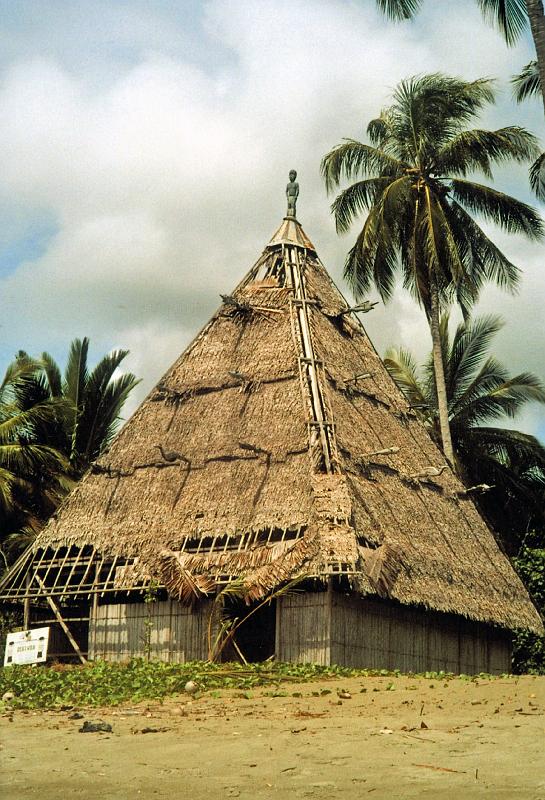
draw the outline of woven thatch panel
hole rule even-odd
[[[308,443],[305,412],[301,396],[289,318],[284,316],[274,320],[218,317],[208,331],[166,375],[161,384],[175,393],[192,385],[198,390],[178,398],[170,393],[160,400],[153,393],[134,415],[98,466],[107,473],[89,475],[69,498],[58,518],[48,526],[46,537],[51,543],[93,541],[98,549],[138,553],[143,548],[176,547],[183,537],[230,533],[270,527],[287,527],[305,524],[311,514],[312,497],[308,474]],[[229,372],[245,370],[258,380],[250,385],[230,378]],[[166,463],[162,458],[156,445],[182,456],[173,464]],[[228,384],[209,392],[210,385],[218,376]],[[286,365],[292,370],[292,377],[286,377]],[[199,393],[204,384],[208,391]]]
[[[449,469],[430,480],[413,477],[429,466],[438,467],[445,463],[444,457],[419,422],[408,417],[402,422],[399,417],[404,401],[389,384],[390,380],[364,336],[351,337],[347,346],[343,334],[321,315],[316,314],[324,360],[339,355],[338,365],[360,372],[378,370],[369,383],[375,384],[373,394],[390,402],[377,402],[376,397],[339,388],[331,381],[329,388],[329,399],[336,425],[336,433],[343,469],[347,474],[353,497],[353,523],[357,534],[372,544],[386,544],[400,549],[400,569],[389,596],[405,603],[419,603],[437,610],[459,613],[484,622],[500,622],[508,627],[517,619],[519,625],[539,626],[537,615],[529,603],[523,586],[471,501],[458,497],[464,487]],[[392,447],[400,449],[389,455],[372,455],[375,451]]]
[[[539,628],[539,620],[532,606],[527,602],[524,588],[496,544],[492,535],[476,514],[469,501],[442,500],[437,493],[424,486],[401,491],[394,476],[384,475],[376,482],[352,476],[350,480],[359,511],[356,526],[369,542],[392,545],[398,548],[400,569],[394,583],[389,588],[389,596],[409,604],[421,604],[436,610],[458,613],[483,622],[497,622],[509,627],[516,625]],[[395,490],[395,501],[388,494]]]
[[[308,297],[317,301],[324,313],[336,315],[347,308],[348,304],[335,286],[324,267],[315,259],[311,257],[306,263],[304,273],[306,280],[306,287]]]
[[[163,381],[168,386],[201,385],[208,382],[233,381],[229,371],[235,371],[249,377],[251,381],[267,380],[296,369],[296,356],[291,336],[289,315],[287,309],[270,317],[265,317],[260,313],[239,315],[230,313],[219,314],[205,336],[199,337],[193,345],[174,365]]]
[[[313,316],[313,330],[319,353],[325,364],[327,373],[337,385],[347,393],[361,394],[374,401],[375,406],[381,405],[394,411],[408,411],[407,403],[387,373],[379,357],[361,327],[354,335],[348,336],[343,333],[343,325],[335,319],[316,312]],[[369,373],[371,377],[353,380],[355,376]]]

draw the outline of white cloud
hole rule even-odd
[[[337,281],[351,237],[337,239],[318,170],[320,157],[344,136],[362,136],[367,121],[381,109],[398,80],[411,74],[441,69],[473,77],[501,72],[504,77],[530,58],[526,49],[507,51],[498,35],[481,24],[473,0],[439,11],[428,3],[430,16],[415,24],[394,26],[381,19],[372,1],[344,2],[339,0],[216,0],[207,4],[204,33],[187,35],[182,2],[178,13],[169,16],[160,2],[148,36],[145,32],[149,4],[137,2],[107,48],[107,31],[122,5],[100,4],[87,39],[83,17],[73,12],[50,46],[41,48],[36,30],[5,63],[0,91],[0,172],[0,206],[13,200],[28,211],[46,210],[59,224],[45,254],[4,279],[0,288],[4,326],[14,346],[33,351],[66,348],[71,337],[90,335],[95,351],[116,346],[132,350],[127,365],[144,378],[139,397],[145,393],[216,307],[219,291],[229,291],[256,258],[282,217],[287,170],[297,167],[301,185],[299,216]],[[389,308],[374,311],[365,322],[378,347],[399,342],[426,353],[428,337],[422,316],[408,297],[398,293]],[[543,288],[539,250],[517,244],[517,258],[527,262],[527,289],[517,308],[527,330],[539,336],[539,295]],[[528,349],[514,332],[502,340],[502,353],[522,362]],[[503,100],[510,117],[499,124],[538,117],[531,107],[520,112]],[[527,366],[545,374],[545,356],[536,350]],[[86,56],[78,63],[73,42],[76,29]],[[53,17],[46,17],[43,28],[53,27]]]

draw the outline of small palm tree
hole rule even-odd
[[[483,283],[490,280],[508,289],[516,288],[519,271],[482,231],[472,215],[476,213],[507,231],[537,239],[543,235],[543,225],[535,209],[498,190],[466,178],[476,170],[491,179],[493,163],[526,161],[538,152],[535,138],[522,127],[510,126],[495,131],[467,129],[467,125],[494,96],[490,80],[464,81],[437,74],[404,80],[395,91],[392,105],[366,127],[371,144],[349,139],[336,146],[322,159],[322,173],[329,192],[344,180],[356,180],[338,195],[332,206],[338,232],[344,233],[362,212],[368,212],[363,228],[347,257],[344,272],[358,300],[374,285],[385,302],[391,297],[397,272],[402,273],[404,284],[424,308],[431,331],[442,447],[449,462],[455,463],[449,425],[440,333],[440,311],[455,298],[466,314],[475,300]]]
[[[35,403],[38,398],[63,400],[63,414],[56,424],[49,427],[50,441],[68,457],[77,478],[89,467],[90,463],[100,456],[111,442],[119,426],[121,411],[130,393],[140,381],[131,373],[124,373],[115,378],[115,373],[129,351],[117,350],[105,355],[91,371],[88,366],[89,338],[74,340],[71,344],[64,376],[53,358],[47,353],[43,353],[33,382],[29,382],[20,390],[19,401],[24,405]],[[26,354],[20,353],[19,360],[29,359]]]
[[[0,549],[5,562],[5,543],[14,538],[20,543],[33,536],[52,512],[71,485],[68,460],[49,443],[44,433],[48,426],[55,426],[65,411],[63,401],[42,398],[33,403],[23,406],[17,401],[20,394],[33,384],[38,364],[27,358],[10,365],[0,385]]]
[[[519,524],[529,509],[543,521],[543,498],[545,486],[545,448],[535,437],[512,429],[491,424],[513,418],[526,403],[533,401],[545,403],[545,387],[535,375],[525,372],[513,376],[489,353],[490,343],[503,324],[496,316],[485,316],[460,323],[451,341],[449,334],[449,318],[446,314],[441,321],[440,332],[444,361],[450,425],[459,473],[468,487],[484,484],[494,487],[484,501],[491,515],[496,518],[498,527],[509,528],[500,517],[508,515],[510,524],[517,515]],[[435,388],[433,360],[430,356],[421,371],[410,352],[402,348],[391,348],[386,352],[384,363],[399,387],[435,438],[439,437],[437,398]],[[514,507],[511,515],[509,505]]]

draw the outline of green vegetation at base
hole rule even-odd
[[[312,664],[275,663],[237,664],[216,664],[209,662],[191,662],[179,664],[137,659],[124,663],[99,661],[82,666],[55,666],[51,667],[13,666],[3,668],[0,672],[0,696],[6,692],[15,694],[9,707],[23,709],[41,709],[78,706],[105,706],[145,700],[161,701],[168,696],[183,692],[187,681],[195,681],[200,693],[210,691],[217,697],[217,691],[223,689],[249,690],[257,687],[276,686],[290,682],[308,682],[319,679],[361,677],[399,677],[400,671],[353,669],[335,666],[324,667]],[[448,681],[456,677],[471,680],[475,676],[457,676],[443,672],[427,672],[421,676],[427,679]],[[482,675],[476,677],[489,679],[494,676]]]
[[[545,618],[545,548],[524,546],[514,560],[515,565],[531,596],[533,601],[541,615]],[[513,644],[513,668],[515,673],[545,674],[545,637],[526,631],[520,631],[516,634]],[[543,533],[539,534],[529,534],[528,538],[543,541]]]

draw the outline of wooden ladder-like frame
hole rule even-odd
[[[316,357],[313,341],[311,320],[312,306],[316,306],[316,301],[307,298],[303,273],[307,254],[303,250],[303,261],[300,257],[300,248],[294,245],[282,244],[282,254],[286,277],[286,285],[292,289],[293,295],[290,299],[290,315],[293,339],[298,353],[299,372],[302,392],[307,404],[309,436],[309,449],[314,469],[318,472],[334,473],[338,471],[338,462],[334,423],[325,392],[326,381],[323,361]]]

